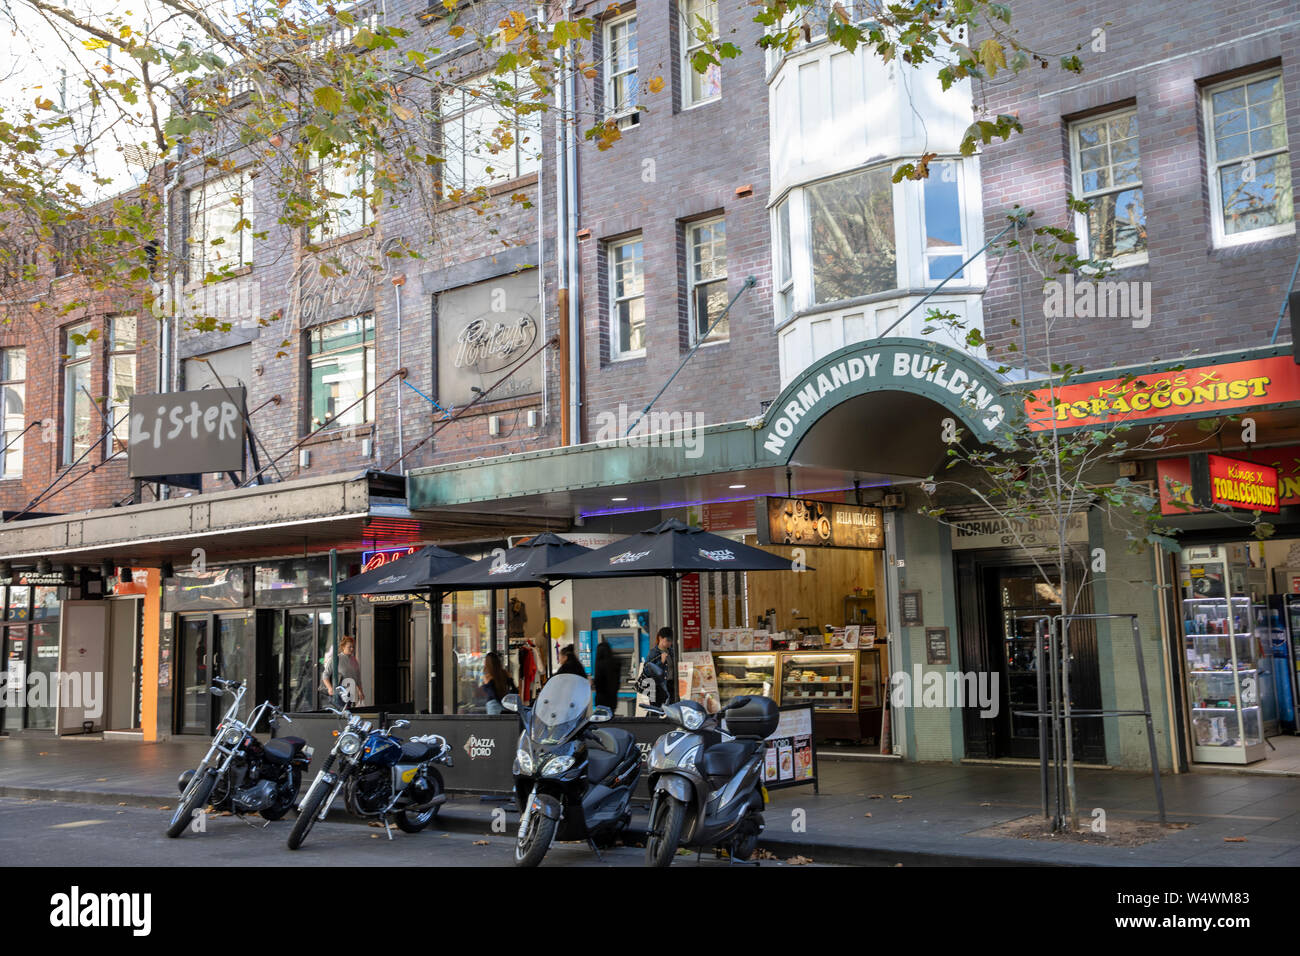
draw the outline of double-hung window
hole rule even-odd
[[[108,319],[108,418],[114,423],[111,454],[115,455],[127,451],[129,436],[129,402],[135,391],[136,381],[137,318],[133,315],[115,315]]]
[[[635,109],[639,96],[637,69],[637,17],[633,14],[612,19],[606,23],[603,31],[605,76],[604,111],[606,118],[616,120],[622,128],[636,125],[639,121],[639,115]]]
[[[1244,78],[1210,87],[1205,92],[1205,106],[1210,186],[1215,240],[1222,245],[1293,233],[1294,229],[1293,198],[1282,73],[1276,72]]]
[[[695,67],[695,57],[705,55],[706,41],[716,40],[719,34],[717,0],[679,0],[681,53],[682,97],[682,108],[688,108],[717,99],[721,96],[721,69],[718,63],[709,61],[702,72]]]
[[[641,236],[636,238],[609,244],[607,251],[610,274],[609,280],[611,311],[610,350],[612,359],[616,360],[645,355],[645,318],[643,244]]]
[[[191,268],[190,281],[198,281],[209,275],[219,276],[252,264],[252,225],[254,212],[252,182],[247,173],[239,172],[208,180],[189,192],[189,224]]]
[[[464,191],[520,178],[537,172],[540,165],[542,133],[540,111],[520,110],[534,103],[535,86],[512,75],[501,78],[483,74],[464,81],[440,97],[439,111],[444,153],[443,179],[446,192]]]
[[[0,349],[0,399],[3,405],[3,430],[0,434],[0,480],[22,477],[23,448],[25,423],[25,381],[26,349],[21,347]]]
[[[1080,237],[1080,253],[1086,257],[1114,262],[1121,265],[1141,263],[1147,256],[1147,238],[1141,173],[1139,161],[1138,120],[1136,111],[1127,111],[1077,122],[1071,126],[1073,180],[1075,197],[1090,202],[1090,210],[1077,216],[1076,231]]]
[[[956,272],[966,258],[963,230],[960,175],[962,166],[957,161],[930,162],[928,169],[928,177],[922,181],[924,221],[924,264],[926,281],[938,283],[952,276],[954,281],[965,278],[962,272]]]
[[[66,465],[76,461],[91,448],[92,419],[95,413],[90,392],[93,332],[91,322],[65,327],[63,335],[63,367],[62,462]]]
[[[375,421],[375,328],[373,314],[365,314],[315,326],[308,331],[309,405],[311,416],[310,429],[314,430],[327,425],[345,428]]]
[[[725,220],[720,218],[688,225],[686,230],[688,270],[688,308],[691,342],[719,342],[729,339],[729,323],[727,319],[718,320],[727,306],[727,278]]]
[[[371,175],[369,161],[364,157],[354,157],[335,153],[321,160],[313,154],[311,165],[315,180],[314,187],[317,201],[310,236],[312,243],[320,243],[358,231],[373,224],[369,198]]]

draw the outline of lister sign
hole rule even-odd
[[[132,396],[130,403],[130,435],[128,449],[128,473],[130,477],[148,480],[171,475],[242,470],[245,433],[244,418],[245,393],[243,388],[219,389]]]

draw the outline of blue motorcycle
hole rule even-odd
[[[371,723],[345,710],[326,708],[346,722],[336,734],[335,744],[299,806],[299,814],[287,841],[289,849],[298,849],[317,820],[323,820],[341,792],[348,810],[356,816],[380,818],[391,841],[391,822],[407,833],[417,833],[431,822],[446,799],[444,780],[435,765],[453,766],[450,746],[444,738],[435,734],[403,740],[392,733],[410,723],[400,719],[384,730],[373,728]]]

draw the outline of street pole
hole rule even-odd
[[[338,609],[337,574],[337,549],[331,548],[329,555],[329,570],[331,586],[331,625],[333,644],[331,657],[332,665],[331,683],[337,694],[338,686],[339,656],[339,637],[340,623]]]

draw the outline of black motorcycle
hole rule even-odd
[[[710,715],[695,701],[685,700],[647,710],[665,717],[682,729],[668,732],[657,740],[648,760],[652,795],[646,851],[648,865],[669,866],[679,847],[725,849],[733,861],[746,861],[754,854],[764,823],[762,812],[767,798],[763,784],[764,740],[778,728],[779,711],[775,703],[766,697],[745,695],[731,700],[718,714]]]
[[[523,726],[513,767],[516,795],[521,813],[515,856],[518,866],[537,866],[554,840],[585,840],[600,857],[598,842],[612,843],[631,822],[629,804],[640,773],[640,751],[632,734],[616,728],[595,728],[590,725],[610,720],[613,716],[607,707],[592,708],[591,691],[587,680],[572,674],[558,674],[545,684],[533,708],[519,709],[518,695],[510,694],[502,701],[504,709],[519,712]]]
[[[356,816],[380,818],[391,841],[390,820],[407,833],[417,833],[431,822],[446,799],[444,781],[435,764],[453,766],[450,746],[443,737],[434,734],[403,740],[391,732],[409,725],[409,721],[397,720],[387,730],[373,729],[370,723],[344,709],[326,708],[347,723],[336,735],[335,745],[304,797],[287,846],[297,850],[316,821],[324,819],[336,797],[343,792],[347,809]]]
[[[259,705],[245,722],[237,716],[247,688],[242,682],[214,678],[210,690],[218,698],[233,690],[234,699],[218,727],[209,750],[197,769],[184,771],[177,780],[181,795],[166,832],[172,838],[182,835],[195,816],[211,803],[217,811],[230,810],[240,816],[258,812],[265,821],[279,820],[293,806],[313,751],[301,737],[274,737],[280,721],[293,723],[277,706],[267,701]],[[252,732],[263,717],[267,717],[273,737],[263,745]]]

